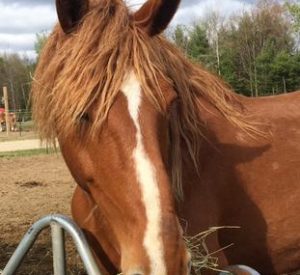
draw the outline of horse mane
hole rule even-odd
[[[58,136],[65,137],[77,127],[79,119],[90,106],[97,101],[99,107],[91,128],[91,134],[97,133],[101,128],[115,99],[118,94],[126,72],[134,70],[143,90],[160,112],[163,108],[164,97],[159,84],[159,78],[172,85],[178,94],[180,105],[180,112],[174,122],[173,141],[174,152],[172,170],[174,187],[178,196],[182,196],[181,177],[181,163],[180,142],[184,142],[196,167],[200,145],[203,135],[203,125],[199,116],[200,98],[204,99],[217,109],[228,121],[251,135],[258,132],[256,126],[249,122],[248,116],[244,112],[238,97],[219,78],[208,72],[198,65],[192,63],[171,43],[161,36],[150,37],[135,24],[130,13],[123,0],[102,0],[93,2],[89,11],[76,31],[68,35],[64,34],[60,26],[56,26],[49,38],[40,57],[39,64],[36,71],[32,89],[32,99],[34,119],[41,137],[51,142]]]

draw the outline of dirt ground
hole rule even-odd
[[[9,134],[8,136],[6,132],[0,132],[0,142],[10,141],[15,140],[23,140],[34,139],[38,138],[38,136],[36,132],[32,131],[17,131],[15,132],[9,132]]]
[[[33,222],[46,215],[53,213],[57,213],[70,215],[70,203],[75,184],[66,167],[61,156],[58,154],[43,155],[28,157],[0,158],[0,270],[3,269],[9,258],[25,233]],[[53,274],[50,235],[45,232],[39,237],[39,241],[34,245],[19,271],[17,274],[23,274],[42,275]],[[69,267],[68,274],[83,274],[79,258],[74,248],[68,239],[67,246]]]

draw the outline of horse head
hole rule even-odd
[[[33,87],[35,116],[41,132],[47,138],[58,137],[62,153],[71,172],[80,187],[73,201],[73,215],[78,222],[102,248],[102,251],[113,264],[117,271],[127,275],[142,274],[162,275],[167,274],[188,274],[190,267],[190,256],[183,239],[183,232],[177,217],[171,183],[169,121],[177,95],[170,80],[161,74],[152,59],[156,54],[153,47],[147,50],[147,44],[154,43],[159,50],[159,35],[168,25],[179,5],[179,0],[149,0],[136,13],[131,13],[121,0],[101,0],[97,1],[77,0],[56,0],[59,24],[55,29],[44,50],[37,70],[35,88]],[[42,126],[45,120],[42,113],[50,105],[48,116],[52,117]],[[98,256],[100,265],[102,260],[99,252]],[[49,96],[42,96],[42,90]]]

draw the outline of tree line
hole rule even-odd
[[[9,108],[14,111],[21,112],[31,112],[30,100],[30,96],[31,84],[33,80],[34,71],[38,60],[39,55],[49,35],[45,32],[40,33],[36,34],[36,40],[34,46],[35,51],[38,59],[33,59],[26,56],[22,56],[16,53],[5,53],[0,55],[0,107],[4,107],[4,103],[2,99],[3,94],[2,87],[5,86],[8,88],[9,94]]]
[[[293,91],[300,89],[300,2],[291,2],[283,4],[270,0],[258,1],[251,11],[246,11],[239,15],[235,15],[225,20],[219,13],[213,11],[209,12],[206,17],[190,26],[179,25],[168,35],[184,52],[190,59],[203,65],[220,76],[231,85],[236,92],[249,96],[256,96],[276,94]]]
[[[168,31],[167,36],[194,62],[199,62],[209,70],[217,74],[230,84],[236,92],[249,96],[259,96],[276,94],[293,91],[300,89],[300,5],[299,0],[291,0],[287,3],[283,4],[274,0],[259,0],[251,10],[225,19],[218,13],[214,11],[209,12],[204,18],[189,26],[179,25]],[[11,110],[30,110],[30,93],[32,78],[38,57],[34,60],[15,54],[0,54],[0,87],[7,86],[9,90],[9,102]],[[47,38],[47,33],[43,32],[36,35],[35,50],[38,56]],[[2,98],[2,88],[0,94],[0,99]],[[0,100],[0,107],[4,106]]]
[[[9,95],[9,104],[10,110],[18,111],[20,110],[25,111],[29,111],[30,107],[30,103],[29,101],[31,85],[32,77],[35,67],[35,63],[27,57],[22,57],[16,53],[11,54],[2,54],[0,57],[0,107],[4,107],[2,88],[4,86],[8,87]]]

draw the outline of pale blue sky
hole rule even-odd
[[[55,0],[0,0],[0,52],[18,52],[22,54],[26,52],[30,57],[34,56],[33,46],[35,39],[35,34],[39,32],[52,29],[56,19],[55,7],[54,6]],[[205,15],[208,11],[213,10],[217,11],[221,14],[227,16],[234,13],[249,9],[254,1],[255,0],[182,0],[179,11],[177,13],[173,21],[173,24],[188,24]],[[140,4],[144,2],[143,0],[126,0],[127,4],[136,8]]]

